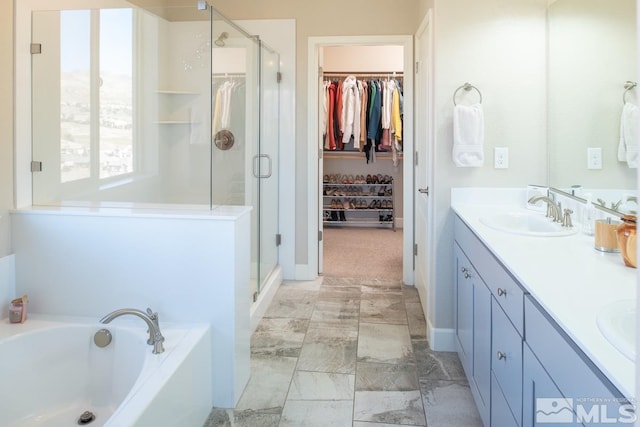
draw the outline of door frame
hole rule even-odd
[[[414,285],[413,249],[414,238],[414,120],[413,80],[414,76],[414,35],[403,35],[401,36],[338,36],[308,37],[308,75],[307,141],[309,141],[309,151],[307,169],[307,200],[309,208],[308,213],[308,241],[309,269],[317,275],[319,268],[319,234],[321,230],[319,197],[322,181],[319,177],[319,163],[321,152],[321,132],[318,121],[319,113],[319,94],[317,89],[319,76],[320,52],[321,47],[370,45],[398,45],[403,47],[404,112],[403,123],[403,185],[403,284]]]
[[[434,233],[435,227],[434,214],[435,186],[436,188],[434,144],[435,138],[434,115],[434,90],[433,73],[434,69],[433,60],[434,44],[433,9],[429,9],[425,15],[415,35],[416,41],[415,61],[419,63],[419,71],[416,75],[415,86],[419,85],[418,78],[424,78],[426,102],[420,104],[416,102],[414,110],[415,117],[422,117],[425,122],[423,135],[419,133],[417,128],[415,132],[416,142],[414,146],[417,152],[415,154],[419,161],[418,168],[425,168],[426,178],[426,185],[429,191],[426,201],[426,222],[424,226],[427,235],[422,248],[418,248],[418,254],[415,258],[416,263],[425,261],[426,279],[425,287],[418,286],[417,278],[416,285],[422,305],[427,325],[427,337],[432,348],[444,345],[449,349],[448,336],[433,328],[437,308],[435,304],[435,246]],[[426,57],[421,57],[420,52],[421,48],[419,40],[422,36],[426,37]],[[417,191],[418,187],[418,178],[416,174],[416,186],[414,193],[416,197],[420,197]],[[415,219],[416,223],[422,219],[415,213]],[[424,143],[417,142],[424,137]],[[418,203],[414,207],[417,211]],[[417,234],[415,241],[419,241]]]

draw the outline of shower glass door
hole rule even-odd
[[[279,54],[259,39],[261,60],[260,64],[260,130],[259,163],[258,179],[260,191],[260,257],[259,270],[260,284],[264,284],[278,263],[278,247],[280,237],[278,233],[279,165],[278,161],[279,145],[279,83],[280,77],[279,60]]]
[[[263,283],[278,262],[276,240],[278,225],[278,157],[279,95],[277,77],[279,62],[277,53],[265,46],[257,36],[253,36],[213,9],[212,30],[212,133],[213,137],[212,158],[212,205],[248,205],[253,207],[251,215],[251,296],[255,301]]]

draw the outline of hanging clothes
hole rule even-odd
[[[347,75],[343,80],[323,81],[323,97],[321,109],[321,124],[324,141],[324,149],[331,151],[335,150],[364,151],[368,162],[375,161],[375,153],[380,151],[393,153],[394,164],[396,164],[397,155],[402,149],[402,132],[403,100],[401,80],[387,78],[358,79],[356,75]]]
[[[341,121],[342,143],[347,145],[353,136],[354,142],[354,148],[358,148],[360,144],[360,111],[361,107],[360,94],[355,76],[348,76],[344,81],[342,85],[342,108]]]

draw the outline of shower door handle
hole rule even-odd
[[[254,177],[259,178],[267,178],[271,177],[272,173],[272,160],[270,156],[266,154],[260,154],[254,156],[253,169],[253,173]],[[260,174],[260,163],[262,158],[266,158],[268,161],[268,172],[265,174]]]

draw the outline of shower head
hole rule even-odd
[[[228,33],[226,32],[222,32],[219,36],[214,42],[215,45],[219,47],[224,47],[225,45],[225,44],[224,40],[228,38]]]

